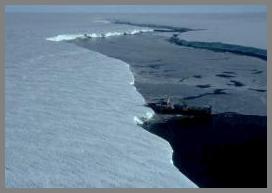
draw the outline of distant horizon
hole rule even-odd
[[[264,5],[8,5],[4,7],[6,13],[22,13],[20,12],[26,13],[30,12],[31,13],[264,13],[267,11],[267,7]]]

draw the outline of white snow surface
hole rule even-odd
[[[5,185],[9,188],[88,188],[101,187],[105,188],[120,187],[148,188],[167,187],[198,187],[181,173],[170,163],[172,152],[170,145],[164,140],[144,130],[134,122],[134,116],[152,115],[152,111],[142,105],[146,102],[131,83],[133,78],[128,65],[121,61],[64,42],[54,43],[46,40],[47,37],[51,37],[55,34],[77,34],[83,31],[87,33],[102,33],[120,30],[129,30],[129,26],[121,26],[96,22],[95,16],[60,14],[7,14],[5,24],[6,35],[5,56]]]

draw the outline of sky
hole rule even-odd
[[[9,5],[5,7],[5,12],[51,12],[55,13],[57,12],[72,13],[76,12],[83,13],[233,13],[256,12],[266,12],[266,5]]]

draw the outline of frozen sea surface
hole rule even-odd
[[[128,64],[70,44],[47,41],[45,38],[61,34],[94,33],[100,33],[130,30],[132,26],[114,25],[104,21],[98,16],[85,15],[53,14],[6,14],[5,83],[5,181],[6,187],[19,188],[47,188],[124,187],[197,187],[188,178],[183,175],[171,164],[172,152],[170,145],[164,140],[144,130],[135,124],[134,117],[144,115],[152,110],[142,106],[145,102],[143,98],[136,90],[134,86],[130,84],[133,80]]]
[[[185,33],[180,34],[179,38],[189,41],[212,42],[219,42],[239,45],[265,49],[267,48],[267,22],[266,13],[240,13],[208,14],[188,14],[157,14],[127,15],[109,16],[108,18],[112,20],[118,20],[141,24],[143,23],[148,24],[165,25],[169,26],[182,27],[194,29],[202,29],[199,31],[189,31]]]

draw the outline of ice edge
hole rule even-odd
[[[105,38],[114,36],[131,35],[139,34],[140,33],[153,32],[154,30],[150,28],[145,28],[147,29],[136,29],[120,32],[116,32],[98,33],[88,33],[70,34],[62,34],[51,37],[46,38],[46,40],[51,41],[55,41],[55,42],[72,40],[80,38],[80,39],[93,38]]]

